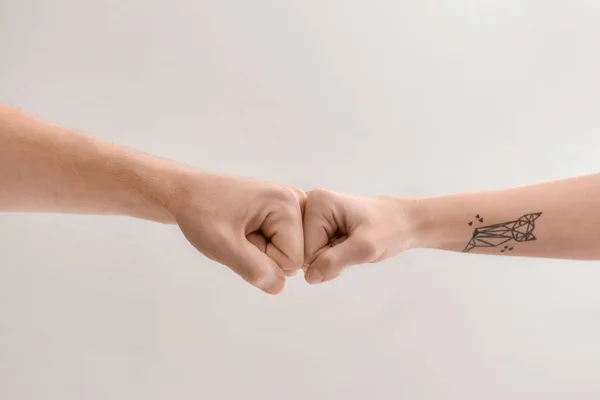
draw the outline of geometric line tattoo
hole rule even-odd
[[[462,252],[468,252],[477,247],[496,247],[513,240],[517,242],[524,242],[537,240],[533,233],[535,226],[535,222],[542,214],[541,212],[524,215],[517,220],[513,221],[476,228],[469,242]]]

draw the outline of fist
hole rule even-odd
[[[306,202],[304,217],[304,229],[306,281],[312,285],[336,278],[348,267],[352,265],[379,262],[410,248],[412,244],[412,231],[408,214],[408,201],[384,197],[373,198],[357,197],[320,189],[309,192]]]
[[[175,218],[184,235],[192,245],[207,257],[227,266],[252,285],[270,294],[278,294],[285,288],[286,276],[293,276],[303,265],[303,250],[302,208],[306,197],[301,190],[255,180],[202,173],[193,170],[185,179],[176,207]]]

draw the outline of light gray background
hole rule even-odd
[[[600,171],[600,5],[599,1],[449,0],[268,0],[151,0],[0,0],[0,101],[113,142],[211,170],[272,180],[308,189],[322,187],[363,195],[432,196],[521,185]],[[498,258],[415,250],[379,265],[355,267],[340,279],[319,287],[308,287],[300,276],[291,281],[285,294],[272,298],[250,287],[225,268],[209,262],[188,245],[176,228],[125,218],[0,214],[0,398],[5,399],[503,399],[599,399],[600,391],[600,263]]]

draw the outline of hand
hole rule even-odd
[[[319,189],[309,193],[306,203],[304,219],[305,260],[307,267],[305,278],[308,283],[315,284],[333,279],[340,275],[348,266],[381,261],[412,247],[412,230],[408,210],[409,201],[386,197],[370,198],[356,197],[330,191]]]
[[[303,263],[303,246],[302,209],[306,196],[301,190],[255,180],[201,173],[193,171],[188,173],[174,213],[177,222],[187,239],[202,253],[209,258],[227,266],[251,284],[270,294],[278,294],[285,288],[286,275],[293,276]]]

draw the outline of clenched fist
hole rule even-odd
[[[315,284],[336,278],[350,265],[379,262],[412,247],[412,229],[407,210],[408,201],[384,197],[372,198],[356,197],[326,190],[318,189],[309,193],[306,203],[304,218],[305,262],[307,266],[305,277],[308,283]]]
[[[188,240],[202,253],[209,258],[227,266],[251,284],[270,294],[278,294],[284,289],[286,277],[294,275],[303,265],[303,249],[302,208],[305,201],[305,195],[301,190],[255,180],[190,171],[184,179],[182,193],[178,194],[178,200],[174,213],[177,223]]]
[[[179,164],[129,150],[45,121],[13,108],[0,105],[0,212],[41,212],[127,216],[165,223],[177,223],[190,242],[208,257],[229,267],[250,283],[273,295],[283,290],[286,278],[307,265],[306,280],[311,284],[333,279],[350,265],[380,261],[410,248],[418,247],[488,254],[592,260],[600,260],[600,210],[595,199],[600,198],[600,174],[503,191],[465,194],[418,200],[356,197],[319,189],[311,192],[307,199],[302,191],[264,182],[200,172]],[[579,221],[568,226],[564,221]]]

